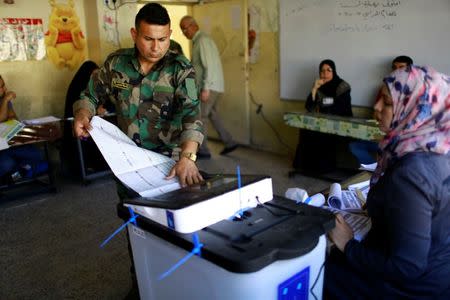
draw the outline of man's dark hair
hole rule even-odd
[[[170,24],[170,18],[168,13],[166,9],[161,5],[157,3],[148,3],[141,8],[135,18],[135,28],[138,29],[140,22],[143,21],[147,23],[147,24],[164,25]]]
[[[413,59],[408,56],[407,56],[401,55],[403,56],[398,56],[392,61],[392,65],[394,65],[394,63],[406,63],[408,66],[413,65]]]

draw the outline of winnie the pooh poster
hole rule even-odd
[[[68,4],[57,4],[55,0],[49,0],[49,3],[52,8],[49,20],[48,30],[45,35],[45,42],[48,58],[57,68],[62,69],[66,67],[72,70],[78,67],[85,58],[84,50],[86,43],[86,41],[81,30],[79,19],[76,13],[73,0],[68,0]]]

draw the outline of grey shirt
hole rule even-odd
[[[206,89],[222,93],[224,92],[224,81],[222,65],[220,55],[215,42],[205,33],[201,31],[197,31],[193,38],[192,65],[194,66],[196,75],[196,83],[199,90]]]

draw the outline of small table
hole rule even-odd
[[[348,189],[349,186],[353,184],[365,181],[370,180],[371,177],[373,173],[368,171],[362,171],[357,174],[347,179],[340,183],[343,189]]]

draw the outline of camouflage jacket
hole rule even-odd
[[[74,112],[81,108],[88,109],[94,116],[97,105],[106,99],[111,98],[116,105],[119,127],[139,146],[170,156],[176,159],[180,150],[180,145],[185,141],[194,141],[201,144],[203,140],[203,125],[200,119],[200,104],[195,83],[195,71],[187,59],[170,51],[158,62],[146,76],[140,73],[140,65],[134,48],[119,50],[109,55],[99,72],[94,72],[85,91],[81,95],[81,99],[74,104]]]

